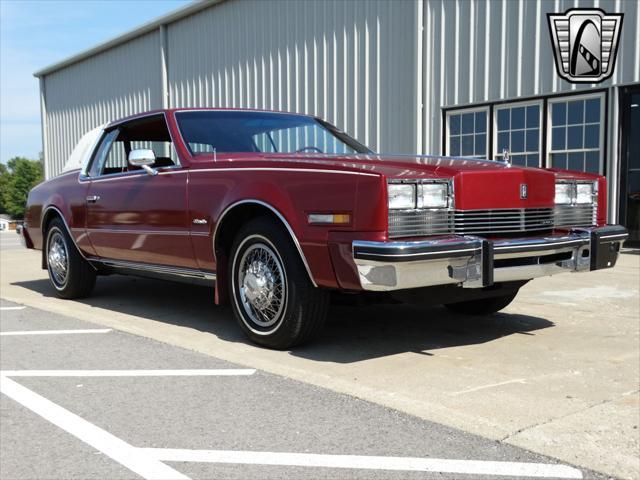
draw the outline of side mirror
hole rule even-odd
[[[135,149],[130,152],[128,156],[128,161],[130,165],[143,168],[148,174],[153,176],[157,175],[157,171],[150,167],[152,165],[156,162],[156,158],[153,150],[149,149]]]

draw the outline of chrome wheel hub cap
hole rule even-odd
[[[57,232],[52,234],[49,242],[48,261],[49,270],[54,281],[59,286],[63,286],[66,282],[68,271],[68,253],[63,239],[61,234]]]
[[[243,308],[252,321],[261,327],[269,327],[278,321],[284,308],[285,290],[284,273],[280,260],[270,247],[261,243],[250,246],[244,253],[240,262],[238,281],[238,286]]]

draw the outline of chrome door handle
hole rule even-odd
[[[96,203],[99,199],[100,201],[100,196],[96,195],[89,195],[91,196],[87,196],[86,199],[87,203]]]

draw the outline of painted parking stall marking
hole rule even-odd
[[[18,370],[14,371],[4,370],[0,370],[0,376],[13,377],[155,377],[178,376],[248,376],[256,373],[256,369],[190,369],[186,370]]]
[[[208,450],[193,450],[146,448],[144,451],[151,456],[160,460],[175,462],[194,462],[311,467],[373,470],[413,471],[478,475],[492,475],[514,477],[555,478],[581,479],[583,474],[572,466],[532,463],[420,458],[349,455],[332,455],[297,453],[242,451]]]
[[[274,452],[153,448],[138,448],[104,430],[16,382],[8,377],[131,377],[204,376],[239,376],[250,377],[256,373],[256,369],[193,369],[185,370],[0,370],[0,392],[144,478],[152,480],[161,479],[189,480],[186,476],[162,462],[189,462],[322,468],[332,468],[366,470],[413,471],[475,475],[488,475],[514,477],[583,479],[581,471],[570,466],[539,463],[511,462],[405,457]]]
[[[27,307],[23,306],[12,306],[10,307],[0,307],[0,311],[12,311],[23,310]]]
[[[0,336],[9,336],[32,335],[55,335],[78,334],[89,334],[108,333],[112,331],[111,329],[81,329],[77,330],[36,330],[16,331],[12,331],[0,332]]]

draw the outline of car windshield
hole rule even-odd
[[[209,154],[215,152],[313,153],[340,154],[372,153],[370,150],[333,126],[319,119],[302,115],[280,113],[239,111],[186,111],[175,114],[183,138],[193,155]]]

